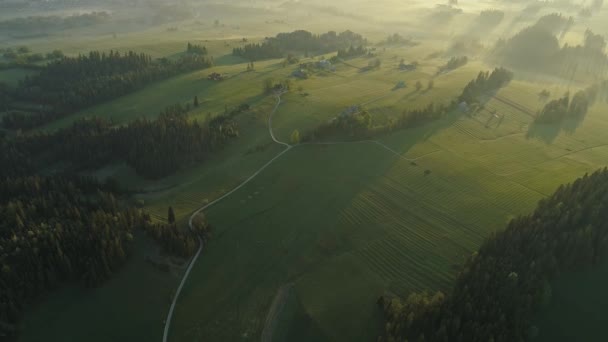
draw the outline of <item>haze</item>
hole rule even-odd
[[[607,10],[603,0],[372,1],[352,0],[261,1],[61,0],[0,0],[0,341],[442,341],[607,341],[604,288],[608,285],[608,151]]]

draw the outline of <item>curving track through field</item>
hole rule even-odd
[[[220,197],[196,210],[189,218],[189,228],[192,229],[192,222],[195,216],[233,194],[255,178],[269,166],[282,156],[294,148],[299,146],[316,145],[328,145],[351,144],[371,143],[377,145],[402,159],[412,162],[424,157],[425,155],[412,159],[406,157],[377,140],[368,140],[341,142],[331,142],[303,143],[295,145],[291,145],[277,139],[272,129],[272,118],[282,102],[281,97],[285,92],[280,92],[275,95],[277,100],[276,104],[268,118],[268,125],[269,135],[275,143],[286,147],[285,149],[275,156],[243,182],[230,191]],[[168,342],[169,331],[171,324],[177,301],[194,265],[200,256],[203,248],[203,240],[198,236],[199,244],[199,248],[189,263],[173,299],[165,322],[163,337],[163,342]],[[274,325],[274,319],[270,319],[266,324]],[[267,326],[263,330],[268,331]]]

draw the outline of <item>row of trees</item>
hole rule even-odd
[[[405,110],[395,118],[390,118],[386,124],[374,124],[372,116],[365,108],[359,108],[355,111],[341,114],[332,120],[319,126],[313,131],[302,137],[302,141],[312,141],[323,140],[332,137],[344,135],[348,138],[356,138],[361,139],[368,138],[402,129],[412,128],[444,117],[450,110],[456,107],[456,103],[452,102],[449,106],[442,104],[437,105],[432,103],[423,108],[411,110]]]
[[[471,104],[478,101],[478,97],[484,93],[497,90],[509,83],[513,77],[513,73],[505,68],[497,68],[490,72],[480,72],[476,78],[468,83],[463,90],[462,94],[460,95],[459,100]]]
[[[499,40],[494,52],[498,60],[502,63],[519,67],[532,69],[559,75],[570,79],[576,76],[594,77],[605,72],[608,67],[608,57],[605,52],[606,42],[604,37],[589,30],[586,30],[582,43],[575,45],[566,44],[561,46],[556,33],[564,34],[573,25],[572,18],[568,19],[559,15],[544,16],[537,24],[524,29],[508,40]]]
[[[535,329],[531,325],[531,319],[541,305],[549,300],[551,295],[550,281],[561,273],[591,267],[608,259],[608,180],[608,170],[604,169],[583,177],[572,184],[561,186],[551,197],[541,200],[533,214],[513,219],[504,231],[493,234],[465,264],[449,295],[421,293],[412,294],[405,300],[383,296],[378,302],[384,310],[387,321],[381,341],[436,341],[499,342],[524,341],[534,336]]]
[[[18,64],[32,63],[39,62],[45,60],[51,60],[60,59],[64,57],[64,53],[60,50],[56,49],[50,52],[48,52],[44,55],[40,53],[30,53],[30,49],[24,46],[16,49],[8,48],[0,51],[4,58]]]
[[[491,9],[489,10],[485,10],[481,11],[478,21],[481,27],[482,26],[496,26],[500,24],[504,18],[505,15],[503,11],[495,9]]]
[[[189,42],[188,41],[186,51],[187,53],[199,55],[204,56],[208,54],[208,52],[206,47],[199,44],[193,44]]]
[[[4,21],[0,21],[0,29],[6,32],[13,31],[17,31],[21,33],[31,31],[35,31],[46,32],[50,30],[69,29],[80,27],[89,27],[109,20],[111,15],[107,12],[103,11],[97,11],[99,12],[81,13],[72,15],[65,17],[55,15],[47,16],[33,16],[12,18]]]
[[[438,72],[440,73],[450,71],[456,69],[465,65],[468,63],[468,57],[466,56],[462,56],[458,57],[451,57],[445,65],[440,67]]]
[[[425,107],[412,110],[405,110],[395,118],[390,118],[385,124],[374,124],[370,113],[366,109],[354,106],[330,121],[319,126],[314,130],[303,136],[302,141],[308,141],[321,140],[332,136],[343,135],[352,138],[368,138],[372,136],[397,130],[415,127],[441,118],[458,106],[458,101],[464,101],[470,104],[477,102],[479,96],[487,92],[496,90],[510,82],[513,76],[512,72],[503,68],[498,68],[490,72],[480,72],[477,78],[467,84],[459,98],[451,101],[449,105],[431,103]],[[434,87],[434,83],[431,79],[427,86],[428,91]],[[416,84],[416,90],[421,90],[423,86],[419,80]]]
[[[362,46],[367,45],[367,40],[360,35],[350,31],[346,31],[338,34],[332,31],[319,35],[315,35],[307,31],[301,30],[288,33],[281,33],[272,38],[268,38],[260,44],[248,44],[242,47],[233,48],[233,55],[242,57],[252,61],[264,59],[280,58],[289,52],[303,52],[307,55],[312,52],[319,54],[333,52],[342,49],[347,49],[352,46]]]
[[[38,110],[18,111],[12,111],[9,116],[3,117],[3,123],[5,127],[27,129],[48,122],[77,110],[123,95],[141,88],[149,83],[170,77],[180,73],[210,67],[213,61],[197,54],[187,54],[175,61],[166,59],[154,60],[148,55],[129,52],[122,54],[111,51],[107,54],[97,51],[93,51],[86,55],[81,55],[77,57],[64,57],[43,67],[38,75],[26,78],[15,90],[3,89],[3,96],[11,98],[15,102],[25,102],[37,106]]]
[[[597,101],[608,99],[608,81],[603,81],[594,84],[586,88],[575,93],[572,98],[568,92],[562,97],[548,102],[541,111],[539,111],[535,120],[536,123],[558,123],[568,119],[583,120],[590,106]],[[540,95],[547,97],[551,94],[545,91]]]
[[[416,43],[410,38],[406,38],[402,36],[398,33],[394,33],[394,34],[389,35],[385,41],[378,44],[379,45],[416,45]]]
[[[139,119],[123,126],[116,127],[109,121],[99,118],[84,119],[75,122],[68,128],[51,133],[42,132],[12,139],[3,139],[3,148],[0,159],[7,162],[1,173],[11,175],[19,174],[29,168],[35,170],[37,166],[60,161],[69,162],[75,170],[96,168],[114,161],[123,161],[134,168],[139,175],[148,178],[159,178],[171,174],[189,162],[204,161],[214,151],[222,147],[231,139],[239,135],[238,126],[234,118],[238,114],[249,109],[249,105],[243,105],[231,111],[212,118],[208,117],[203,123],[188,120],[187,111],[181,106],[177,105],[166,109],[156,120]]]
[[[567,93],[562,97],[551,101],[546,104],[542,110],[538,112],[535,121],[537,123],[557,123],[569,118],[574,119],[582,119],[586,114],[590,104],[586,91],[578,91],[571,99],[569,93]]]
[[[355,47],[353,46],[348,47],[350,48],[343,49],[339,49],[337,55],[338,58],[343,59],[351,58],[356,57],[367,55],[370,51],[368,49],[362,46]]]

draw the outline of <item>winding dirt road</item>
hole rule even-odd
[[[285,149],[275,156],[248,178],[236,187],[220,197],[196,210],[189,218],[189,228],[192,229],[192,223],[195,216],[233,194],[255,178],[269,166],[286,153],[296,147],[311,145],[329,145],[350,144],[373,143],[388,151],[402,159],[409,161],[415,161],[425,156],[412,159],[406,157],[377,140],[368,140],[341,142],[331,142],[303,143],[296,145],[291,145],[285,142],[278,140],[274,134],[272,127],[272,118],[282,102],[281,97],[285,92],[275,94],[277,101],[268,118],[268,125],[269,135],[275,143],[286,147]],[[190,261],[172,301],[165,323],[163,338],[163,342],[168,342],[169,331],[171,324],[177,301],[194,265],[198,259],[203,249],[203,241],[199,236],[199,247],[196,253]],[[264,327],[265,336],[272,336],[273,327],[276,319],[275,315],[270,315],[275,318],[267,319],[267,326]]]

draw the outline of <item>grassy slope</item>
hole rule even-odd
[[[26,314],[22,324],[22,332],[18,341],[89,341],[93,342],[112,341],[155,341],[162,335],[163,323],[170,299],[181,272],[165,272],[157,270],[145,260],[146,255],[156,255],[155,247],[150,240],[138,238],[133,256],[122,270],[100,288],[85,289],[76,284],[68,285],[53,293],[42,302],[35,305],[33,309]]]
[[[471,119],[455,113],[440,122],[382,138],[388,145],[410,157],[423,157],[415,167],[375,145],[313,146],[296,148],[249,185],[208,212],[216,229],[214,241],[196,268],[179,303],[172,334],[180,340],[209,337],[232,339],[238,335],[256,339],[262,329],[266,311],[278,288],[286,282],[295,281],[295,299],[299,304],[294,322],[285,322],[291,335],[300,328],[329,339],[370,339],[376,334],[377,313],[373,310],[375,298],[386,290],[400,294],[416,289],[446,289],[460,261],[492,230],[501,228],[506,220],[533,207],[536,201],[556,186],[604,163],[607,150],[600,146],[607,143],[599,133],[607,126],[600,107],[596,108],[574,135],[561,133],[553,139],[550,127],[535,133],[535,138],[526,138],[531,117],[493,98],[485,106],[506,115],[505,121],[484,127],[491,115],[486,110]],[[208,71],[183,76],[146,88],[129,99],[121,99],[102,106],[118,121],[141,115],[175,102],[175,97],[186,102],[195,94],[208,100],[194,116],[203,118],[207,111],[222,111],[226,97],[236,105],[235,96],[256,105],[253,113],[239,117],[243,136],[206,164],[192,167],[159,182],[144,182],[122,165],[102,170],[148,192],[139,195],[155,218],[163,219],[168,205],[173,205],[182,221],[195,208],[229,190],[277,153],[279,148],[270,144],[262,152],[248,153],[251,148],[267,145],[266,116],[274,104],[273,98],[259,98],[259,86],[265,77],[280,79],[292,71],[272,61],[258,64],[256,73],[240,74],[225,82],[213,83],[201,79]],[[276,135],[285,140],[294,128],[304,131],[331,117],[348,105],[364,102],[378,120],[408,108],[426,105],[433,99],[452,97],[481,69],[487,68],[475,62],[459,70],[435,78],[435,90],[416,93],[410,88],[392,92],[391,87],[401,78],[409,84],[430,79],[441,60],[424,61],[420,72],[398,74],[392,72],[395,62],[391,52],[383,55],[383,69],[365,73],[340,65],[336,75],[318,76],[294,84],[301,87],[312,95],[306,98],[294,93],[285,96],[284,103],[275,116]],[[516,81],[498,95],[517,101],[534,110],[542,105],[534,95],[544,86]],[[149,99],[140,109],[121,109],[142,99]],[[232,73],[244,69],[244,65],[222,67]],[[411,61],[422,56],[395,52]],[[366,65],[367,59],[355,59],[352,64]],[[424,177],[424,169],[432,170],[432,175]],[[361,329],[346,329],[354,325]]]
[[[551,127],[537,131],[532,139],[526,137],[531,118],[523,112],[492,98],[485,107],[506,115],[503,123],[489,122],[491,114],[484,110],[471,119],[455,113],[440,122],[382,138],[388,145],[410,157],[422,157],[415,167],[375,145],[364,144],[323,147],[300,147],[286,155],[246,187],[207,213],[216,230],[214,241],[196,267],[179,303],[171,336],[186,341],[198,338],[236,339],[245,337],[256,340],[263,326],[265,314],[278,288],[286,282],[295,282],[296,316],[305,321],[287,322],[289,335],[296,329],[306,329],[331,340],[373,339],[379,317],[373,308],[376,297],[386,290],[403,295],[414,289],[447,289],[459,262],[476,247],[490,231],[502,228],[507,219],[531,209],[537,200],[554,187],[604,163],[608,148],[588,148],[608,143],[598,133],[607,126],[599,106],[573,136],[563,133],[552,139]],[[257,72],[240,74],[219,84],[202,80],[208,71],[187,75],[152,86],[126,98],[93,109],[101,115],[108,112],[117,121],[151,112],[176,101],[188,101],[195,94],[208,100],[194,117],[203,117],[207,111],[221,111],[227,98],[253,101],[255,112],[239,117],[243,136],[210,161],[158,182],[145,182],[135,176],[123,165],[105,171],[149,192],[139,195],[155,218],[165,218],[167,205],[173,205],[182,221],[195,208],[229,190],[277,153],[279,148],[270,144],[262,152],[248,153],[251,148],[267,145],[266,116],[274,104],[273,98],[259,98],[260,84],[265,77],[282,78],[294,68],[281,68],[276,61],[257,64]],[[286,95],[274,121],[278,138],[287,139],[294,128],[305,131],[328,119],[350,104],[365,103],[378,121],[405,109],[426,105],[432,100],[455,97],[466,82],[486,67],[476,62],[446,75],[435,77],[435,90],[416,92],[410,86],[418,79],[425,83],[444,60],[424,60],[419,72],[396,74],[394,53],[409,60],[422,59],[420,54],[392,50],[382,55],[383,69],[366,73],[340,65],[336,75],[319,76],[295,82],[294,89],[301,85],[311,96],[303,97],[295,93]],[[542,105],[534,95],[544,86],[517,81],[500,92],[499,96],[518,101],[533,111]],[[391,92],[392,85],[403,78],[410,87]],[[232,74],[244,69],[244,65],[221,67]],[[140,109],[122,107],[147,99]],[[367,59],[354,59],[351,64],[366,66]],[[424,177],[424,169],[432,170],[432,175]],[[551,91],[559,94],[562,87]]]
[[[215,239],[195,269],[179,303],[172,337],[185,341],[213,337],[228,340],[259,337],[266,312],[278,288],[288,282],[294,282],[296,295],[307,317],[331,340],[368,340],[374,337],[374,300],[386,290],[405,296],[411,290],[448,289],[460,262],[492,231],[503,227],[507,220],[534,207],[536,202],[559,185],[604,165],[608,156],[608,140],[600,133],[608,124],[604,114],[606,104],[594,107],[583,124],[572,132],[561,132],[552,126],[530,129],[530,114],[491,98],[486,104],[486,109],[471,118],[454,113],[442,121],[416,129],[403,131],[382,139],[390,146],[409,157],[422,157],[416,167],[373,144],[298,147],[280,160],[251,184],[207,212],[216,227]],[[307,88],[312,95],[304,100],[290,94],[275,119],[279,136],[285,138],[293,128],[307,126],[326,117],[325,108],[339,108],[349,103],[339,92],[356,84],[360,87],[358,101],[366,96],[365,76],[351,75],[343,87],[328,78],[329,87],[317,91],[309,83]],[[516,81],[498,93],[500,98],[514,100],[532,112],[542,106],[535,94],[546,85]],[[437,80],[437,91],[447,91],[442,87],[460,87],[471,77],[454,77],[465,69],[452,74],[453,82],[444,84]],[[492,109],[506,116],[502,122],[491,118]],[[370,88],[388,87],[391,81],[381,85],[370,80]],[[422,174],[425,168],[433,171],[429,177]],[[307,119],[297,117],[303,112]]]
[[[208,115],[223,111],[226,106],[233,107],[243,103],[254,104],[261,99],[262,82],[265,77],[264,73],[246,73],[246,64],[239,64],[234,66],[217,67],[175,77],[166,81],[153,84],[141,90],[110,102],[95,106],[51,123],[42,129],[51,130],[66,126],[78,118],[95,116],[108,118],[117,123],[125,123],[141,117],[155,117],[167,106],[179,103],[184,105],[192,103],[194,96],[199,96],[200,107],[191,113],[194,118],[203,119]],[[207,76],[214,71],[230,76],[229,81],[217,82],[208,80]],[[260,63],[260,68],[266,64],[275,62]]]
[[[376,297],[385,291],[404,294],[413,289],[446,289],[462,258],[476,248],[486,234],[502,227],[508,218],[531,209],[537,200],[558,186],[606,163],[608,139],[602,136],[606,128],[605,105],[596,107],[574,134],[546,127],[529,132],[530,116],[497,100],[489,100],[486,107],[507,115],[503,123],[492,122],[485,127],[491,115],[486,110],[471,119],[454,114],[441,122],[385,137],[381,140],[409,157],[422,157],[417,168],[374,145],[354,145],[298,148],[286,155],[254,181],[208,213],[216,229],[214,240],[195,268],[177,308],[171,337],[186,341],[201,339],[257,339],[272,299],[279,287],[293,280],[295,289],[281,326],[283,336],[312,336],[307,340],[368,340],[374,337],[379,317],[373,308]],[[241,118],[243,136],[212,160],[155,183],[142,181],[124,166],[113,166],[101,171],[148,191],[140,196],[153,216],[162,219],[169,204],[174,206],[182,222],[191,211],[239,183],[278,152],[279,147],[270,146],[258,153],[246,153],[249,149],[268,144],[264,118],[274,100],[258,98],[261,80],[269,76],[279,79],[293,70],[279,68],[276,61],[256,64],[257,73],[240,74],[245,65],[217,67],[235,78],[224,83],[210,83],[203,78],[212,70],[186,75],[149,87],[131,96],[90,109],[76,116],[106,115],[121,123],[140,116],[154,116],[166,105],[189,102],[195,94],[207,101],[194,116],[203,117],[244,100],[256,104],[256,114]],[[361,74],[355,69],[339,66],[337,74],[297,82],[310,97],[288,94],[274,121],[278,137],[286,139],[294,128],[303,131],[333,116],[345,106],[365,102],[377,121],[400,111],[454,96],[484,66],[474,61],[464,68],[435,79],[435,91],[415,93],[410,86],[418,79],[425,83],[444,60],[428,60],[427,54],[447,47],[425,45],[410,49],[385,53],[382,70]],[[121,49],[134,48],[162,57],[183,51],[184,37],[194,37],[196,33],[170,35],[153,31],[124,42]],[[534,83],[514,82],[500,94],[535,110],[542,105],[534,95],[544,87],[557,95],[565,90],[564,85],[549,85],[535,77]],[[61,327],[71,325],[80,312],[113,312],[115,291],[120,295],[124,290],[104,290],[105,296],[94,302],[82,302],[82,306],[54,322]],[[55,297],[37,310],[26,321],[30,327],[45,327],[54,310],[70,298]],[[146,315],[163,316],[167,308],[142,306],[126,321],[131,328],[124,336],[136,334]],[[394,72],[394,55],[422,63],[421,71],[403,74]],[[116,48],[116,41],[106,36],[92,46],[102,49]],[[411,88],[390,92],[395,82],[404,79]],[[212,52],[217,60],[231,48],[218,42],[219,53]],[[81,333],[96,331],[100,325],[82,325]],[[130,274],[134,281],[143,279],[139,269]],[[364,66],[368,60],[356,59],[351,63]],[[122,325],[103,319],[105,327]],[[422,176],[425,169],[433,170],[431,176]],[[445,36],[451,35],[451,27],[445,27]],[[156,329],[149,337],[161,335]],[[79,47],[65,48],[68,53]]]
[[[404,296],[411,290],[448,288],[459,264],[491,231],[502,228],[507,220],[531,209],[539,199],[559,185],[605,164],[608,140],[600,134],[608,122],[603,115],[606,105],[595,106],[583,124],[575,132],[554,134],[551,126],[529,131],[532,118],[523,112],[492,98],[486,105],[487,109],[472,117],[464,117],[456,113],[440,122],[417,129],[404,131],[382,139],[391,147],[411,157],[422,157],[416,167],[373,144],[298,147],[237,194],[209,210],[208,215],[217,228],[214,242],[196,267],[178,307],[173,334],[178,341],[213,336],[228,340],[246,336],[254,339],[261,330],[265,312],[278,288],[288,282],[294,282],[298,300],[325,337],[334,340],[365,340],[374,337],[367,324],[374,321],[373,306],[376,297],[387,290]],[[541,86],[517,81],[497,94],[502,98],[514,99],[534,112],[541,104],[535,96]],[[289,112],[282,107],[275,121],[283,138],[291,129],[287,116],[298,117],[294,106]],[[486,126],[494,109],[506,117],[502,122],[492,121]],[[426,168],[433,172],[429,177],[422,174]]]

